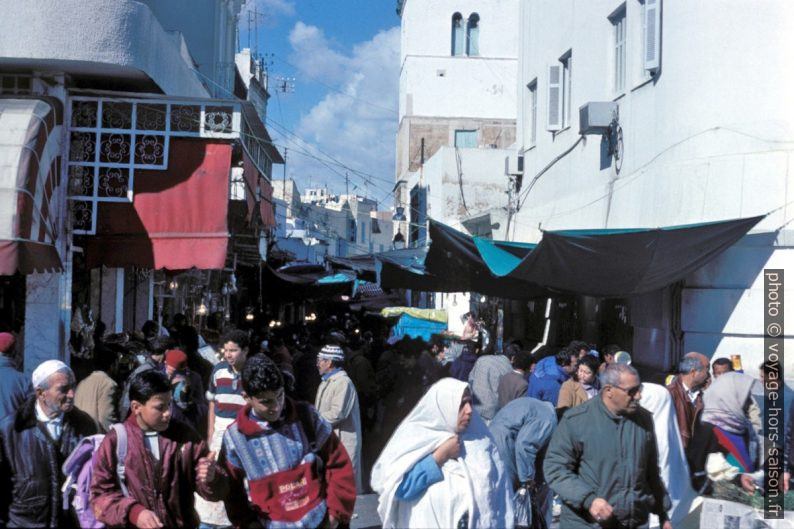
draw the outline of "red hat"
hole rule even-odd
[[[5,332],[0,334],[0,353],[5,353],[9,351],[13,347],[15,343],[15,337],[10,333]]]
[[[170,349],[165,352],[165,361],[166,365],[170,366],[176,369],[182,369],[186,367],[187,363],[187,356],[185,352],[179,349]]]

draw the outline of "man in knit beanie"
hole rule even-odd
[[[345,354],[342,347],[333,343],[324,346],[318,354],[317,359],[317,367],[322,379],[318,389],[315,401],[315,406],[320,415],[329,422],[345,448],[353,464],[356,480],[357,490],[362,490],[361,467],[361,422],[358,396],[354,385],[344,369]]]

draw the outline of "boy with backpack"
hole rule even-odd
[[[229,493],[226,502],[227,514],[235,527],[261,526],[265,528],[276,526],[285,529],[347,526],[351,518],[356,498],[355,480],[351,461],[331,427],[309,404],[285,397],[284,380],[278,367],[264,355],[254,355],[247,360],[243,368],[241,382],[246,404],[224,435],[220,461],[229,476]],[[247,479],[248,493],[244,487]]]
[[[125,435],[119,436],[114,427],[104,438],[95,456],[91,489],[91,504],[97,520],[109,526],[133,526],[144,529],[167,527],[196,527],[200,524],[194,508],[194,491],[207,499],[216,501],[225,496],[227,482],[223,472],[217,472],[213,454],[208,452],[206,444],[190,426],[171,419],[171,388],[167,377],[158,371],[148,370],[136,375],[130,382],[130,415],[123,424]],[[123,465],[119,465],[117,459],[118,443],[126,441],[127,445]]]

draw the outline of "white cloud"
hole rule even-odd
[[[375,176],[368,188],[371,198],[380,199],[393,186],[395,140],[399,83],[399,64],[400,34],[399,26],[380,32],[368,41],[357,44],[347,53],[337,50],[320,29],[298,22],[289,36],[294,53],[291,59],[307,82],[318,81],[328,88],[327,94],[301,117],[296,133],[349,167]],[[318,163],[296,153],[288,170],[304,188],[310,176],[315,185],[327,177],[329,185],[339,192],[344,189],[344,179]],[[365,185],[361,178],[351,173],[351,188],[356,184],[363,195]],[[346,169],[337,167],[338,172],[344,173]]]
[[[349,58],[339,52],[333,50],[334,45],[319,28],[299,21],[295,25],[289,35],[289,42],[293,50],[289,58],[290,62],[304,75],[314,79],[323,79],[327,82],[338,82],[342,77]]]

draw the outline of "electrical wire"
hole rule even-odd
[[[516,211],[519,211],[525,202],[531,190],[540,178],[544,174],[559,161],[573,151],[576,146],[584,140],[584,136],[580,136],[571,146],[556,157],[550,162],[539,172],[535,175],[525,191],[520,194],[517,203]]]
[[[303,144],[315,150],[324,156],[329,158],[331,162],[359,176],[365,181],[369,181],[370,184],[375,185],[370,179],[379,180],[389,184],[393,185],[395,181],[383,177],[379,177],[351,167],[338,161],[331,155],[297,135],[285,126],[269,118],[266,120],[282,133],[295,138]]]
[[[303,145],[311,147],[327,158],[333,163],[357,175],[362,179],[375,187],[379,187],[371,179],[380,180],[391,185],[395,184],[392,179],[387,179],[373,175],[351,167],[341,162],[318,147],[312,144],[299,136],[285,126],[276,122],[271,118],[267,118],[266,121],[273,125],[283,133],[281,134],[286,134],[299,140]],[[239,101],[243,101],[227,88],[221,85],[203,73],[196,69],[191,69],[196,73],[227,94],[232,98]],[[301,154],[309,155],[305,151]],[[320,158],[315,158],[318,162]]]

